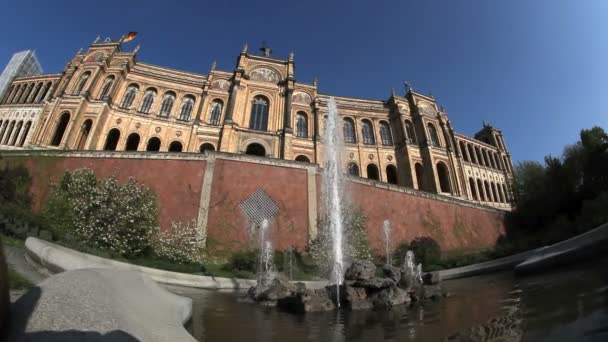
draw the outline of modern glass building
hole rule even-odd
[[[14,78],[19,77],[33,76],[42,74],[43,70],[33,50],[25,50],[14,54],[0,76],[0,99],[3,99],[6,91]]]

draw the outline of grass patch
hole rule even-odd
[[[9,267],[8,272],[9,288],[12,290],[23,290],[28,289],[34,286],[31,282],[22,276],[22,275],[10,268]]]
[[[6,235],[2,233],[0,233],[0,242],[4,245],[11,246],[19,248],[24,248],[24,240],[14,237]]]

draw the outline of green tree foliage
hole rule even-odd
[[[19,224],[23,224],[28,225],[30,229],[34,228],[36,229],[42,225],[39,216],[32,212],[32,199],[30,191],[31,182],[31,178],[27,169],[23,166],[10,167],[7,165],[0,169],[0,227],[4,227],[3,233],[11,235],[19,235],[18,238],[25,238],[28,232],[23,231],[23,235],[16,234],[13,230],[7,229],[8,225]]]
[[[544,164],[527,161],[519,163],[515,169],[515,176],[512,184],[515,208],[509,216],[509,230],[510,240],[532,239],[529,245],[521,248],[533,247],[535,245],[552,243],[590,229],[608,221],[608,216],[605,209],[608,202],[608,136],[602,128],[594,127],[580,132],[580,141],[572,145],[566,146],[560,157],[546,156]]]

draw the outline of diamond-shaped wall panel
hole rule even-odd
[[[264,219],[270,220],[279,214],[279,209],[269,196],[262,190],[258,189],[246,199],[240,203],[240,207],[251,221],[257,225],[260,225]]]

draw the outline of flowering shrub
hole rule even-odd
[[[92,171],[88,169],[80,169],[73,172],[66,172],[59,184],[53,186],[46,203],[45,212],[50,221],[64,225],[62,233],[74,234],[76,238],[90,247],[109,250],[123,257],[135,257],[143,253],[149,246],[149,235],[157,225],[158,212],[154,195],[148,188],[141,186],[132,178],[125,184],[120,184],[115,177],[98,180]]]
[[[192,263],[199,264],[204,261],[202,251],[204,244],[204,238],[201,232],[197,228],[196,221],[192,220],[190,223],[172,222],[170,229],[162,230],[157,227],[152,234],[151,242],[154,253],[158,256],[182,263]]]

